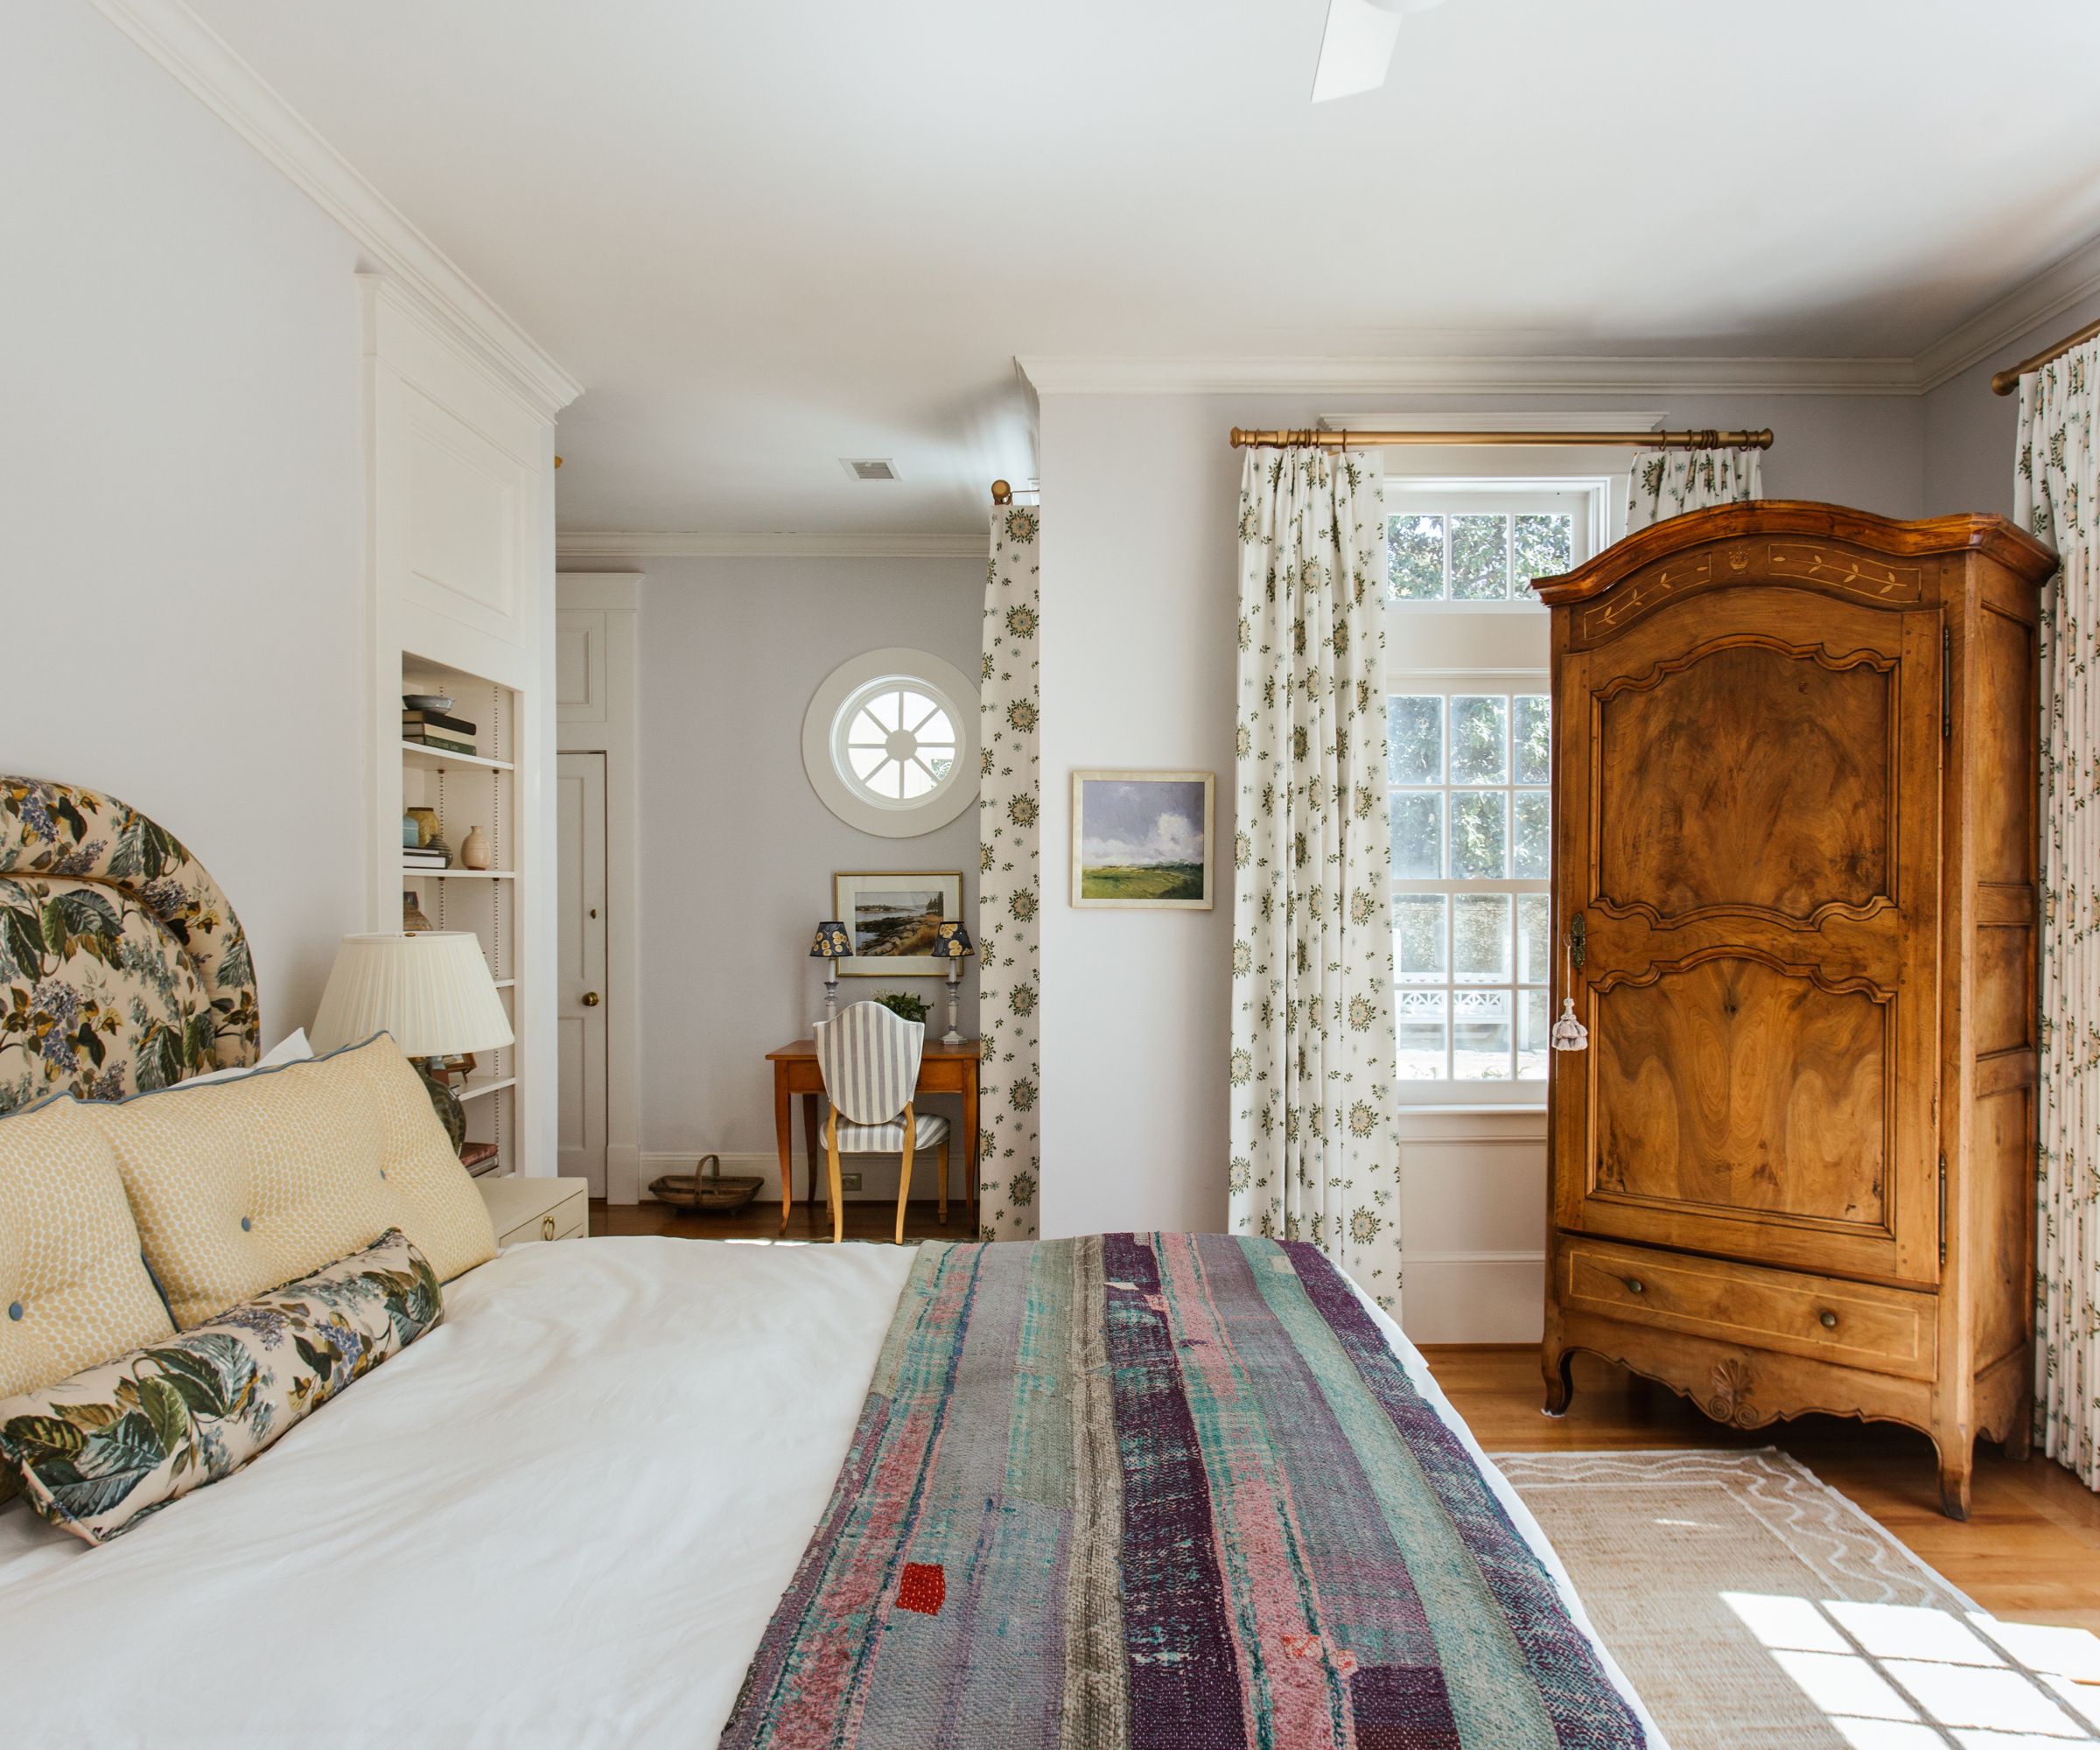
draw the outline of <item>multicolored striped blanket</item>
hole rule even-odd
[[[1314,1246],[1222,1236],[1160,1235],[922,1247],[902,1295],[836,1491],[755,1656],[721,1743],[736,1750],[1092,1750],[1350,1746],[1357,1750],[1517,1750],[1529,1746],[1642,1746],[1642,1729],[1463,1442],[1415,1388],[1367,1306]]]

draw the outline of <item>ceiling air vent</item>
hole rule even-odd
[[[863,481],[894,481],[899,476],[893,462],[887,458],[841,458],[841,464],[854,479]]]

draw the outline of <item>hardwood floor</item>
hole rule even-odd
[[[591,1235],[662,1235],[696,1239],[776,1239],[830,1242],[831,1227],[822,1208],[797,1200],[786,1235],[780,1233],[778,1200],[763,1200],[727,1214],[700,1214],[679,1211],[662,1203],[611,1206],[601,1200],[592,1200],[590,1217]],[[965,1240],[971,1238],[967,1200],[951,1195],[947,1225],[938,1222],[934,1200],[914,1200],[906,1207],[906,1240],[933,1239]],[[889,1241],[894,1233],[894,1201],[847,1201],[845,1235],[849,1240]]]
[[[1435,1376],[1488,1452],[1776,1446],[1792,1454],[1888,1529],[1916,1554],[2000,1620],[2078,1627],[2100,1634],[2100,1499],[2054,1463],[2039,1457],[2014,1464],[1989,1445],[1979,1446],[1971,1519],[1958,1524],[1940,1514],[1931,1446],[1922,1434],[1893,1426],[1816,1416],[1745,1434],[1712,1422],[1676,1395],[1585,1355],[1575,1360],[1576,1390],[1568,1415],[1555,1420],[1542,1413],[1543,1387],[1536,1347],[1434,1347],[1424,1349]],[[778,1202],[755,1204],[732,1215],[699,1216],[654,1204],[613,1208],[592,1202],[592,1234],[665,1234],[692,1238],[773,1238],[778,1232]],[[914,1202],[907,1212],[907,1237],[967,1239],[967,1208],[957,1199],[943,1229],[930,1202]],[[848,1237],[886,1241],[892,1228],[893,1204],[849,1203]],[[805,1241],[829,1240],[829,1223],[798,1203],[787,1237]]]

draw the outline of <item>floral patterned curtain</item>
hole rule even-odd
[[[981,1236],[985,1239],[1033,1239],[1038,1232],[1039,1149],[1038,1139],[1040,949],[1039,567],[1040,515],[1035,508],[1011,505],[993,507],[984,612],[981,686],[980,874],[978,902],[979,1030],[983,1043],[980,1116]]]
[[[2094,673],[2100,588],[2094,515],[2100,495],[2100,452],[2094,445],[2100,408],[2100,341],[2090,342],[2020,379],[2015,519],[2058,551],[2062,567],[2041,600],[2040,850],[2044,912],[2040,943],[2036,1426],[2045,1451],[2100,1489],[2100,676]]]
[[[1383,521],[1381,467],[1375,455],[1304,449],[1248,452],[1240,500],[1240,596],[1229,1186],[1232,1230],[1312,1242],[1396,1315],[1402,1278],[1383,649]]]
[[[1722,504],[1749,501],[1762,497],[1760,452],[1754,449],[1657,450],[1638,452],[1633,458],[1626,528],[1628,534],[1669,517]]]

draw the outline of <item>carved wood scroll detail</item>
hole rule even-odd
[[[1746,1428],[1756,1424],[1759,1418],[1753,1402],[1753,1376],[1747,1365],[1737,1357],[1715,1364],[1711,1377],[1712,1394],[1705,1406],[1708,1414],[1718,1421]]]

